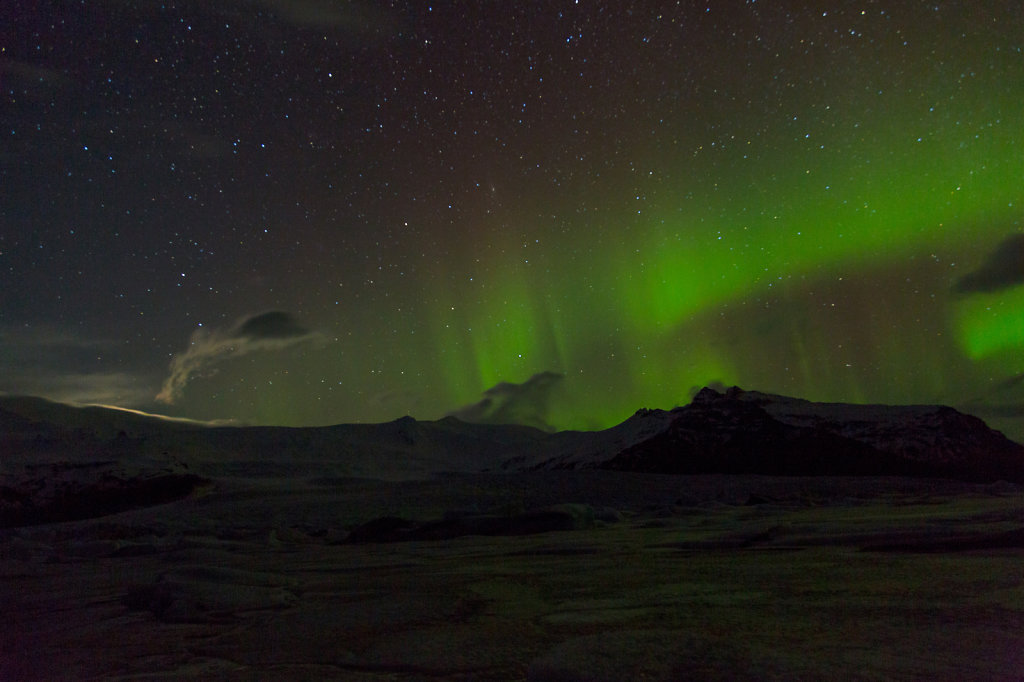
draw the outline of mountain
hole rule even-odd
[[[723,393],[705,387],[688,406],[672,410],[664,428],[600,463],[601,468],[664,473],[743,473],[789,475],[894,475],[939,476],[972,480],[1024,480],[1024,447],[988,427],[982,420],[945,406],[898,406],[821,403],[733,388]],[[632,420],[650,419],[649,415],[637,414]]]
[[[193,468],[215,475],[230,470],[258,477],[264,475],[333,475],[401,480],[448,472],[473,472],[496,467],[519,452],[528,451],[550,434],[527,426],[470,424],[451,417],[431,422],[405,417],[381,424],[347,424],[319,427],[228,426],[173,419],[99,406],[78,407],[32,397],[0,395],[0,470],[20,462],[35,466],[45,462],[91,462],[102,459],[130,462],[186,462]]]
[[[979,419],[945,406],[896,406],[819,403],[735,388],[722,392],[703,388],[689,405],[669,410],[642,409],[619,425],[603,431],[549,433],[529,426],[472,424],[450,417],[429,423],[406,417],[384,424],[353,424],[310,428],[209,426],[106,408],[69,406],[33,398],[0,396],[0,527],[83,518],[179,499],[210,487],[267,486],[358,478],[391,481],[426,480],[440,475],[555,470],[594,469],[663,474],[711,474],[923,476],[979,481],[1007,480],[1024,483],[1024,446],[1014,443]]]

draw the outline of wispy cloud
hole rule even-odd
[[[519,384],[502,382],[484,392],[482,400],[474,404],[459,409],[449,414],[464,421],[475,423],[504,424],[519,424],[531,426],[545,430],[554,430],[548,421],[551,392],[563,379],[564,375],[552,372],[541,372],[534,375],[524,382]]]
[[[34,395],[61,402],[80,403],[97,402],[136,406],[151,402],[154,377],[116,361],[122,344],[110,339],[77,337],[54,327],[24,325],[19,327],[0,328],[0,390],[10,394]]]
[[[140,405],[150,401],[152,387],[141,381],[138,376],[124,372],[87,372],[81,373],[65,372],[53,374],[21,373],[11,377],[12,381],[4,389],[10,393],[41,396],[59,402],[75,404],[92,404]]]
[[[239,357],[256,351],[276,351],[319,339],[320,335],[304,327],[291,314],[280,311],[271,311],[244,318],[229,329],[200,329],[193,333],[188,347],[184,352],[174,356],[170,366],[170,371],[156,399],[164,404],[172,404],[180,399],[191,377],[226,359]]]

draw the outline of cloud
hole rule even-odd
[[[726,384],[719,380],[713,380],[703,385],[694,385],[689,388],[688,393],[691,400],[696,397],[699,392],[705,388],[709,388],[719,393],[723,393],[727,392],[729,388]]]
[[[312,333],[300,325],[290,314],[279,311],[271,311],[244,319],[236,325],[231,335],[234,339],[242,339],[252,342],[289,340],[304,337]]]
[[[976,270],[959,279],[954,286],[954,291],[961,293],[993,292],[1024,283],[1024,234],[1017,234],[1004,239],[989,256],[987,260]]]
[[[109,338],[76,336],[56,327],[41,325],[22,325],[17,327],[0,327],[0,390],[6,393],[38,396],[61,402],[79,403],[92,402],[107,402],[125,405],[140,405],[151,401],[153,384],[157,377],[141,368],[146,365],[137,357],[126,355],[124,342]]]
[[[135,405],[144,404],[151,399],[152,385],[147,386],[135,375],[123,372],[50,372],[44,371],[39,373],[14,374],[5,389],[7,393],[42,396],[57,402],[73,404],[101,403],[106,404]]]
[[[190,378],[224,360],[238,357],[257,351],[277,351],[319,338],[319,334],[304,327],[290,314],[282,311],[271,311],[244,318],[228,330],[212,330],[200,329],[193,333],[186,351],[173,357],[170,367],[170,372],[156,398],[160,402],[171,405],[181,398]]]
[[[550,431],[554,429],[548,422],[548,411],[552,390],[563,380],[564,375],[552,372],[542,372],[533,375],[525,382],[518,384],[502,382],[484,392],[484,398],[477,403],[459,409],[448,414],[462,420],[473,423],[500,424],[521,424]]]

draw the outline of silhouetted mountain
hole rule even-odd
[[[603,431],[548,433],[528,426],[472,424],[450,417],[426,423],[407,417],[383,424],[354,424],[311,428],[206,426],[113,409],[69,406],[33,398],[0,396],[0,526],[82,518],[184,497],[212,482],[245,479],[319,481],[364,478],[394,481],[428,479],[437,475],[570,469],[597,469],[676,474],[854,475],[947,477],[973,481],[1009,480],[1024,483],[1024,449],[978,419],[944,406],[892,406],[819,403],[733,388],[721,393],[705,387],[689,405],[668,411],[642,409],[619,425]]]
[[[787,475],[893,475],[942,476],[972,480],[1024,480],[1024,447],[986,426],[982,420],[943,406],[892,406],[819,403],[733,388],[723,393],[705,387],[688,406],[674,409],[664,430],[625,449],[599,466],[620,470],[672,473],[746,473]],[[632,419],[646,420],[650,415],[637,414]]]

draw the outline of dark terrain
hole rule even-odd
[[[97,408],[74,408],[29,398],[0,397],[0,610],[0,679],[354,679],[618,680],[623,679],[1020,679],[1024,668],[1024,449],[969,416],[947,407],[827,405],[734,389],[722,394],[705,388],[689,406],[669,411],[644,410],[607,432],[551,434],[525,427],[473,425],[451,419],[303,429],[210,427]]]

